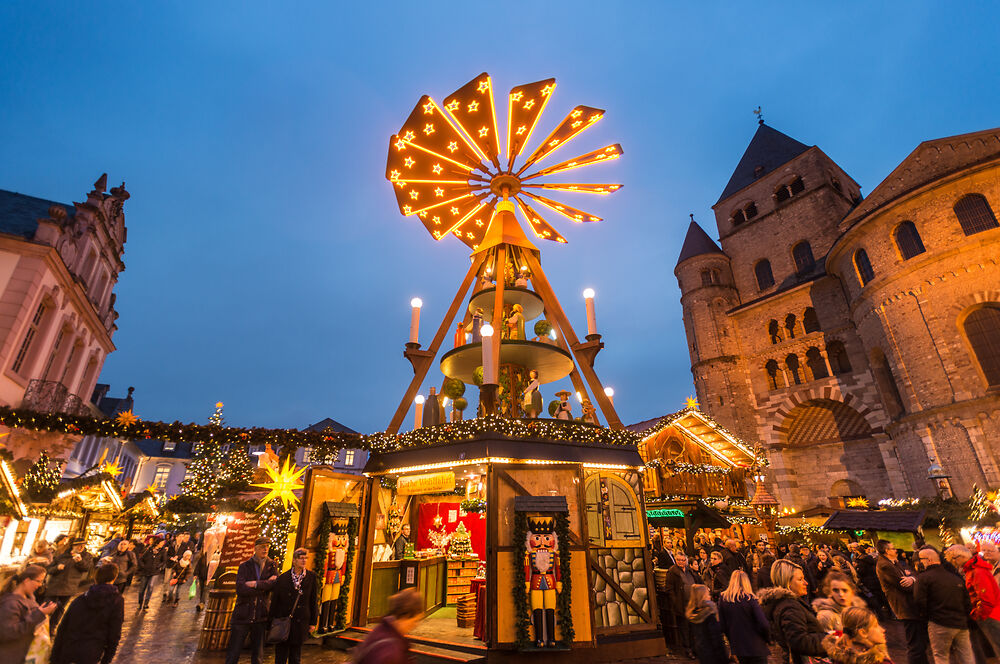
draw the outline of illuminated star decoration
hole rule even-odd
[[[849,498],[847,502],[847,507],[854,508],[862,508],[867,509],[870,505],[868,500],[864,497],[857,497],[853,498]]]
[[[116,418],[116,422],[121,426],[130,426],[136,424],[139,420],[139,418],[133,414],[131,410],[119,413]]]
[[[399,209],[404,216],[416,216],[436,240],[453,234],[476,252],[490,224],[481,222],[505,193],[535,237],[565,243],[565,239],[541,214],[561,216],[577,223],[601,221],[600,217],[544,196],[551,191],[605,195],[619,191],[621,184],[566,184],[541,181],[543,177],[617,159],[623,154],[620,144],[612,144],[532,172],[528,171],[602,119],[604,110],[585,106],[577,106],[529,153],[527,149],[541,117],[557,86],[553,78],[514,87],[507,96],[507,133],[498,132],[498,116],[491,78],[484,72],[438,103],[429,96],[422,96],[401,128],[390,140],[386,177],[393,183]],[[432,222],[437,208],[453,211],[444,224]]]
[[[113,477],[117,477],[122,474],[122,469],[116,460],[115,462],[111,463],[104,464],[102,468],[102,472],[109,474]]]
[[[699,408],[699,404],[698,399],[690,395],[685,401],[685,406],[687,409],[698,410]]]
[[[436,528],[440,528],[443,524],[443,517],[439,514],[434,517],[433,522],[433,523]]]
[[[298,468],[288,456],[279,471],[269,467],[264,467],[272,482],[260,484],[253,484],[252,486],[268,489],[269,493],[262,499],[257,509],[259,510],[275,499],[279,499],[286,510],[290,504],[295,504],[299,501],[293,492],[304,488],[301,478],[307,467]]]

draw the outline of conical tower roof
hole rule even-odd
[[[717,204],[809,149],[808,146],[761,122],[753,137],[720,197]]]
[[[684,261],[695,256],[706,254],[716,253],[725,255],[724,253],[705,231],[693,219],[690,224],[677,261],[678,265]]]

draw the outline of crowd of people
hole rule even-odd
[[[137,612],[140,618],[148,608],[156,585],[160,587],[163,605],[176,605],[189,589],[198,600],[197,611],[204,607],[208,565],[201,555],[201,534],[163,532],[140,539],[129,539],[115,533],[98,549],[89,551],[83,539],[60,535],[51,543],[41,538],[33,545],[31,554],[18,572],[8,579],[0,597],[0,663],[19,664],[26,661],[57,664],[108,664],[116,653],[124,619],[124,591],[134,585],[137,589]]]
[[[784,661],[799,664],[821,661],[837,664],[880,664],[891,661],[886,643],[886,628],[895,622],[905,644],[906,664],[984,664],[988,656],[1000,656],[1000,551],[993,542],[983,541],[976,551],[958,544],[941,551],[918,540],[912,552],[903,552],[884,539],[871,546],[852,541],[844,548],[827,544],[774,546],[763,540],[750,544],[733,539],[723,540],[699,536],[690,550],[657,534],[652,537],[652,554],[657,573],[657,589],[660,618],[667,644],[704,664],[725,664],[733,657],[743,664],[764,664],[780,651]]]

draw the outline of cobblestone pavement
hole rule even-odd
[[[125,591],[125,620],[122,637],[114,664],[168,662],[179,664],[223,664],[224,657],[222,652],[200,652],[196,650],[204,613],[195,611],[196,601],[184,598],[176,605],[163,603],[158,585],[147,611],[137,615],[137,590],[133,587]],[[306,645],[303,649],[303,664],[345,664],[350,661],[347,653],[322,648],[318,645]],[[901,624],[891,621],[887,626],[891,658],[897,662],[906,662]],[[693,661],[673,653],[664,657],[629,660],[630,664],[688,664]],[[273,662],[273,651],[268,648],[265,652],[265,663]],[[776,649],[769,664],[778,664],[781,660]],[[249,662],[248,651],[240,661]]]

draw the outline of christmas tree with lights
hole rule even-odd
[[[187,468],[187,475],[180,485],[183,495],[207,501],[214,501],[218,496],[222,487],[222,471],[225,461],[225,456],[218,442],[210,436],[208,440],[198,442],[194,448],[194,456]],[[224,426],[225,422],[222,411],[223,403],[218,402],[214,413],[210,416],[209,421],[211,425]]]
[[[230,447],[225,457],[224,465],[221,471],[222,492],[229,494],[233,494],[249,490],[254,476],[254,469],[248,451],[248,445],[240,443],[234,443]]]
[[[39,502],[46,502],[55,497],[61,477],[58,467],[53,467],[51,461],[45,452],[42,452],[36,462],[29,468],[22,481],[22,487],[32,501]]]
[[[469,557],[472,552],[470,533],[462,522],[459,522],[458,526],[451,536],[449,549],[448,550],[450,556],[454,558],[464,558]]]

